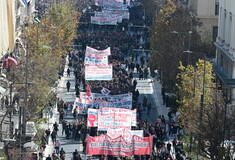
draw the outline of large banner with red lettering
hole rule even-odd
[[[112,80],[112,65],[107,65],[109,66],[85,66],[85,80]]]
[[[136,109],[132,110],[123,109],[117,108],[104,108],[100,109],[88,109],[88,113],[87,122],[88,127],[97,127],[98,125],[98,130],[101,130],[106,131],[110,128],[126,128],[130,129],[132,127],[130,126],[135,126],[137,125],[136,120]],[[125,116],[130,116],[128,117],[123,117]],[[123,116],[121,115],[122,113],[123,115]],[[122,119],[122,120],[119,119],[123,118]]]
[[[88,136],[87,141],[87,154],[90,155],[106,155],[123,156],[142,155],[149,155],[151,154],[152,142],[152,136],[148,137],[143,137],[135,136],[135,134],[130,142],[129,142],[125,140],[122,136],[113,139],[106,135],[102,135],[100,136],[94,137]]]
[[[133,136],[135,135],[141,137],[143,137],[143,130],[131,130],[124,128],[114,128],[114,129],[112,128],[111,130],[111,128],[107,130],[107,135],[112,138],[116,138],[120,136],[123,136],[124,139],[129,142],[130,141],[131,141]]]
[[[99,113],[98,111],[98,130],[107,131],[108,128],[126,128],[131,129],[132,113],[130,112],[104,112],[100,111]]]

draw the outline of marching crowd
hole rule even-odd
[[[147,159],[156,160],[182,160],[186,159],[191,160],[186,155],[183,149],[183,142],[179,141],[179,137],[182,133],[182,129],[176,123],[174,115],[169,112],[168,117],[168,122],[163,115],[162,115],[157,118],[155,123],[151,123],[145,120],[137,119],[137,127],[132,127],[132,130],[143,130],[144,137],[153,136],[153,140],[152,153],[151,155],[139,156],[135,155],[137,156],[131,157],[137,160]],[[87,127],[87,116],[85,115],[84,117],[78,120],[76,116],[72,122],[68,122],[64,120],[61,120],[62,130],[61,129],[62,134],[67,139],[72,139],[76,141],[81,141],[83,146],[83,153],[86,153],[86,135],[94,136],[98,136],[105,133],[100,131],[97,131],[97,127],[90,127],[92,128]],[[58,125],[57,121],[53,126],[53,132],[48,129],[45,131],[45,135],[42,139],[46,145],[48,142],[49,137],[51,137],[52,141],[55,146],[55,152],[52,156],[55,160],[57,156],[63,159],[65,155],[65,151],[61,147],[60,142],[56,139],[58,130]],[[64,105],[59,105],[59,109],[64,111],[66,114],[67,108],[63,106],[67,103],[61,100],[58,102]],[[108,156],[108,159],[118,159],[112,156]],[[97,156],[101,159],[104,158],[101,156]],[[76,157],[81,157],[78,153]],[[125,157],[122,158],[125,159]],[[73,159],[76,160],[76,158]]]
[[[111,54],[109,57],[109,63],[113,65],[113,81],[89,81],[92,93],[100,93],[103,87],[104,87],[111,91],[110,94],[114,95],[128,93],[133,93],[132,109],[137,109],[138,118],[136,127],[132,127],[133,130],[144,130],[144,137],[153,136],[153,142],[151,155],[140,156],[136,155],[132,157],[136,160],[141,160],[145,159],[152,160],[184,160],[186,159],[191,160],[186,155],[183,149],[183,143],[179,140],[179,136],[182,132],[182,129],[178,126],[174,116],[169,112],[167,121],[163,115],[161,115],[156,119],[155,123],[151,123],[145,120],[142,120],[142,114],[146,113],[149,117],[153,105],[148,101],[147,97],[143,97],[142,103],[139,97],[139,92],[136,88],[137,84],[137,80],[133,76],[134,70],[136,69],[140,80],[144,79],[148,77],[148,68],[145,64],[146,60],[143,56],[140,58],[140,62],[135,61],[131,49],[142,47],[145,49],[146,45],[139,42],[141,38],[147,39],[145,32],[140,28],[138,34],[132,34],[122,31],[98,31],[93,33],[84,31],[80,32],[78,41],[82,46],[83,51],[74,57],[74,53],[69,53],[69,68],[73,68],[75,79],[75,85],[76,95],[79,96],[79,85],[82,84],[84,90],[88,84],[85,80],[84,73],[84,66],[78,62],[83,62],[86,45],[96,49],[101,50],[111,47]],[[59,122],[54,124],[52,132],[48,129],[46,130],[44,135],[41,139],[44,148],[48,142],[50,136],[55,147],[55,153],[53,153],[52,157],[47,157],[47,160],[65,159],[65,152],[61,146],[60,142],[56,139],[58,130],[58,125],[62,124],[62,135],[64,135],[66,139],[73,139],[76,141],[81,141],[83,146],[83,152],[86,153],[86,135],[97,136],[105,133],[97,131],[97,127],[87,128],[87,118],[86,114],[82,119],[77,119],[76,110],[73,114],[74,119],[71,123],[64,120],[64,116],[66,116],[69,108],[73,108],[72,106],[60,99],[58,99],[57,104],[59,114],[60,112]],[[73,154],[73,160],[80,160],[81,158],[76,149]],[[118,159],[117,157],[109,156],[106,159]],[[67,75],[70,76],[70,69],[67,70]],[[132,17],[131,21],[135,21],[136,17]],[[97,156],[101,159],[105,158],[102,156]],[[128,157],[122,157],[122,159],[128,159]],[[138,10],[141,8],[139,5]],[[141,23],[143,20],[141,17]],[[68,85],[67,88],[69,92]]]

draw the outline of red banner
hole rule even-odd
[[[129,140],[128,142],[122,137],[121,136],[114,139],[106,135],[102,135],[100,136],[94,137],[88,136],[87,141],[87,154],[90,155],[106,155],[123,156],[142,155],[150,155],[152,146],[152,136],[148,137],[142,137],[136,136],[134,135],[131,142]]]

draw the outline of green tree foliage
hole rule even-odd
[[[152,53],[150,64],[153,69],[158,69],[161,74],[161,80],[163,84],[169,92],[174,92],[175,88],[176,76],[179,72],[178,68],[180,60],[184,65],[188,63],[188,59],[187,54],[182,52],[189,49],[189,31],[192,30],[193,32],[191,35],[191,44],[190,50],[198,51],[197,49],[199,45],[200,41],[200,35],[196,32],[196,28],[199,24],[197,20],[192,16],[187,8],[185,8],[178,4],[177,5],[173,2],[171,0],[167,0],[165,4],[160,11],[151,29],[152,35],[150,41],[151,45]],[[194,57],[189,57],[190,63],[193,63]],[[172,33],[172,31],[178,31],[179,34]]]
[[[204,63],[204,60],[199,60],[196,64],[196,66],[189,65],[185,67],[181,64],[179,68],[181,72],[178,74],[177,78],[179,81],[177,85],[178,89],[178,92],[180,108],[179,107],[180,116],[179,114],[180,124],[183,126],[187,133],[192,133],[195,142],[200,142],[196,145],[198,145],[198,151],[194,151],[212,160],[219,160],[223,159],[224,151],[222,144],[223,142],[224,125],[225,101],[221,90],[218,90],[213,82],[214,80],[214,76],[212,68],[212,64],[208,62]],[[202,100],[202,94],[204,98]]]
[[[28,23],[28,27],[24,29],[24,33],[21,37],[25,46],[25,52],[22,52],[21,56],[22,60],[15,73],[15,82],[25,82],[25,77],[26,75],[25,70],[26,60],[28,56],[28,82],[32,82],[35,84],[28,85],[28,101],[29,107],[30,108],[26,109],[28,116],[32,118],[36,114],[41,112],[43,108],[47,107],[51,99],[55,97],[55,95],[52,90],[58,84],[54,83],[58,80],[58,73],[60,68],[62,56],[65,56],[67,52],[72,50],[71,45],[73,41],[76,36],[76,31],[78,23],[79,14],[73,6],[73,4],[66,2],[55,4],[49,11],[49,13],[42,18],[40,23]],[[24,98],[24,85],[18,85],[20,93],[22,93],[20,98]]]
[[[197,128],[198,115],[193,113],[199,112],[201,108],[201,96],[203,93],[203,88],[204,90],[204,101],[205,105],[208,101],[210,101],[209,97],[211,97],[209,95],[212,89],[210,88],[205,88],[201,87],[204,86],[215,87],[213,83],[212,84],[213,77],[212,68],[212,64],[207,61],[205,67],[204,64],[204,60],[199,60],[196,64],[196,66],[189,65],[186,67],[183,66],[181,62],[179,69],[181,72],[177,75],[178,84],[176,85],[178,89],[179,103],[180,108],[179,109],[180,114],[181,112],[181,117],[180,117],[182,120],[181,124],[189,131],[194,133],[194,128]],[[196,126],[192,125],[196,123]],[[205,75],[204,73],[205,70]],[[204,80],[205,77],[205,82]]]

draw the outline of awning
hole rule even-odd
[[[9,57],[3,60],[3,68],[11,68],[17,65],[19,63],[14,59],[15,58]]]
[[[37,144],[32,141],[31,142],[25,143],[23,146],[26,148],[28,148],[38,151],[39,147]]]
[[[32,137],[36,135],[37,129],[36,131],[35,123],[30,121],[28,122],[26,122],[26,136]]]
[[[6,91],[6,89],[0,86],[0,94],[4,94]]]

